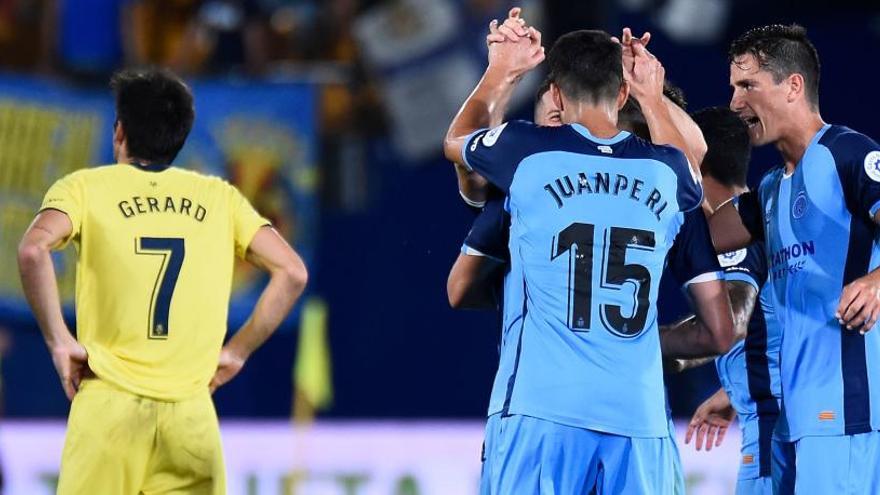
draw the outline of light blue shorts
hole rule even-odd
[[[485,457],[481,482],[481,493],[491,495],[591,495],[630,493],[664,495],[673,495],[675,487],[674,448],[672,438],[636,438],[605,433],[569,426],[531,417],[516,415],[504,417],[493,415],[488,419],[485,443]]]
[[[880,440],[880,432],[873,431],[861,434],[837,436],[810,436],[801,438],[795,442],[795,450],[796,478],[794,491],[799,495],[875,495],[880,494]]]

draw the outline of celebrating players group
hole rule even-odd
[[[738,415],[743,435],[737,490],[738,494],[880,494],[880,380],[875,379],[880,347],[875,325],[880,314],[880,245],[877,241],[880,205],[880,145],[844,126],[825,124],[818,111],[819,58],[803,27],[775,25],[749,30],[730,45],[730,104],[686,114],[680,92],[666,83],[663,66],[647,49],[649,33],[637,38],[626,28],[619,39],[600,31],[576,31],[560,37],[546,55],[547,77],[536,97],[534,122],[502,121],[506,105],[519,79],[546,59],[540,36],[514,8],[506,21],[490,24],[488,69],[449,127],[443,150],[455,165],[461,197],[479,212],[449,275],[448,294],[454,308],[502,308],[501,355],[488,412],[480,490],[486,494],[684,494],[684,479],[664,394],[663,375],[714,360],[722,387],[695,411],[685,440],[708,449],[720,443],[733,417]],[[657,293],[663,269],[669,269],[687,294],[695,314],[670,326],[657,326],[657,301],[674,295]],[[766,173],[755,191],[745,187],[751,147],[773,143],[783,159]]]
[[[485,494],[677,494],[686,491],[662,376],[714,360],[722,387],[695,411],[686,437],[699,448],[718,445],[735,415],[743,431],[737,493],[880,494],[880,341],[875,326],[880,315],[880,236],[880,145],[854,130],[824,123],[819,112],[819,58],[803,27],[774,25],[749,30],[730,45],[730,104],[687,114],[681,92],[665,82],[665,69],[647,47],[651,37],[583,30],[561,36],[546,55],[547,76],[536,96],[534,122],[503,121],[507,104],[521,77],[545,61],[541,35],[514,8],[505,22],[489,24],[487,71],[448,128],[443,151],[455,165],[461,197],[479,212],[449,275],[448,296],[453,307],[502,308],[501,355],[488,409],[480,490]],[[304,289],[307,274],[300,257],[234,187],[224,181],[171,166],[191,130],[195,110],[190,89],[170,71],[123,70],[113,78],[117,118],[113,130],[114,166],[85,169],[62,178],[50,188],[18,251],[22,283],[71,405],[58,492],[68,494],[226,493],[218,424],[210,393],[230,380],[278,326]],[[235,255],[268,272],[269,282],[245,325],[223,346]],[[72,242],[78,249],[75,338],[62,317],[51,252]],[[695,313],[673,325],[657,327],[657,308],[660,280],[665,269],[682,285]],[[773,143],[782,157],[751,191],[745,186],[751,147]]]

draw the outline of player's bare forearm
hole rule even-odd
[[[738,281],[726,282],[733,316],[733,340],[731,346],[746,338],[750,320],[755,307],[758,293],[754,287],[747,283]],[[705,365],[713,361],[719,355],[714,355],[697,358],[670,358],[664,355],[665,362],[664,369],[668,372],[679,372]],[[661,339],[666,338],[662,335],[667,332],[676,332],[680,331],[702,333],[709,332],[707,328],[687,328],[701,326],[702,322],[694,315],[690,315],[671,325],[660,327]]]
[[[262,227],[255,236],[248,249],[247,260],[270,274],[270,279],[257,302],[251,316],[227,344],[225,348],[244,361],[270,337],[287,315],[303,291],[307,282],[307,270],[301,258],[272,227]]]
[[[733,319],[728,295],[724,282],[717,280],[713,281],[691,284],[689,291],[694,303],[696,316],[674,330],[662,332],[660,336],[662,354],[666,358],[688,359],[709,357],[726,353],[733,344]]]
[[[689,129],[688,135],[691,139],[686,139],[685,135],[679,127],[685,121],[680,115],[678,119],[673,118],[673,112],[671,107],[678,108],[673,102],[666,103],[667,97],[658,97],[656,98],[643,98],[639,102],[646,120],[653,143],[658,144],[670,145],[682,151],[688,159],[695,174],[699,174],[699,166],[705,153],[705,142],[701,132],[697,126],[691,122],[696,129]],[[702,151],[696,140],[702,143]],[[699,139],[695,139],[694,133],[699,135]],[[695,153],[702,152],[701,156]]]
[[[70,333],[63,319],[54,268],[50,253],[52,249],[59,247],[72,231],[72,224],[66,214],[56,210],[45,210],[38,215],[25,234],[18,248],[18,262],[22,284],[26,298],[37,320],[68,400],[72,400],[77,391],[86,369],[87,355],[85,348],[78,343]]]
[[[708,150],[707,144],[701,130],[686,111],[677,105],[668,97],[664,96],[663,101],[669,112],[673,124],[680,132],[684,141],[684,144],[690,152],[689,160],[692,156],[691,163],[692,168],[697,176],[700,176],[700,165]]]
[[[717,355],[708,356],[700,358],[673,358],[663,355],[663,367],[665,373],[679,373],[689,369],[696,368],[712,362],[716,359]],[[663,335],[667,332],[688,331],[695,331],[693,330],[687,330],[685,327],[701,325],[696,319],[694,315],[690,315],[679,321],[670,325],[665,325],[660,327],[661,342],[663,338],[667,338]]]
[[[523,75],[537,66],[544,58],[544,50],[541,44],[541,33],[534,29],[521,26],[521,33],[526,36],[511,35],[511,40],[498,43],[492,43],[489,48],[489,64],[483,76],[472,93],[466,100],[450,125],[444,141],[444,151],[447,159],[455,163],[464,163],[462,149],[468,135],[479,129],[492,125],[494,121],[502,119],[504,111],[516,85]]]
[[[712,239],[716,252],[720,254],[744,248],[753,242],[752,235],[745,226],[739,213],[732,201],[729,201],[716,209],[707,219]]]
[[[498,106],[506,105],[521,76],[508,70],[490,65],[474,90],[465,102],[451,123],[444,141],[444,151],[446,158],[457,164],[463,164],[462,148],[467,137],[476,130],[490,126],[493,120],[499,113]]]
[[[460,163],[455,163],[456,173],[460,192],[463,198],[469,205],[478,207],[485,203],[489,184],[487,180],[477,173],[469,169]],[[504,119],[516,83],[515,81],[511,84],[506,84],[502,86],[507,90],[500,91],[497,95],[497,100],[493,104],[489,106],[489,115],[488,124],[484,126],[477,126],[474,130],[484,127],[495,127],[503,123]],[[458,148],[463,145],[463,141]]]
[[[18,261],[21,280],[25,296],[36,318],[47,345],[51,348],[73,340],[63,319],[55,272],[51,257],[50,251],[61,243],[71,232],[70,222],[66,215],[54,210],[47,210],[38,215],[23,237],[18,249]]]
[[[487,180],[483,177],[459,163],[455,163],[456,173],[460,192],[464,200],[471,206],[479,207],[485,203],[489,184]],[[502,124],[508,107],[510,99],[513,93],[514,84],[510,85],[510,91],[504,91],[499,95],[498,100],[491,108],[488,127],[495,127]]]
[[[460,254],[450,272],[447,283],[447,292],[450,306],[457,309],[497,309],[497,295],[495,289],[495,281],[500,277],[503,266],[501,262],[482,256]]]
[[[303,275],[281,272],[272,274],[268,283],[258,301],[251,316],[227,344],[228,349],[245,360],[271,336],[285,318],[304,289],[305,285],[305,277],[303,269]]]
[[[718,357],[714,355],[696,358],[669,357],[664,354],[664,372],[669,373],[678,373],[690,369],[696,368],[712,362]],[[661,342],[667,338],[664,334],[668,332],[705,332],[705,329],[694,329],[688,327],[695,327],[701,325],[694,315],[690,315],[685,319],[675,324],[660,327]]]

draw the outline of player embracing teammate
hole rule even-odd
[[[544,56],[538,31],[527,27],[507,41],[490,45],[490,62],[486,74],[451,125],[445,144],[447,158],[482,175],[507,197],[504,209],[510,214],[510,267],[504,297],[505,311],[519,311],[511,325],[505,325],[499,381],[506,382],[500,411],[488,424],[483,489],[490,493],[674,493],[673,449],[665,413],[661,356],[698,357],[726,352],[731,343],[731,314],[719,267],[700,206],[703,192],[686,155],[674,147],[649,143],[617,127],[617,114],[631,92],[637,95],[655,142],[673,144],[691,154],[663,98],[663,68],[644,48],[642,40],[625,39],[622,43],[599,31],[579,31],[563,36],[549,53],[550,97],[561,114],[561,127],[545,127],[513,121],[488,129],[494,110],[521,74],[538,64]],[[656,322],[657,283],[674,241],[676,253],[670,265],[691,294],[701,325],[659,335]]]
[[[693,357],[725,353],[733,339],[727,294],[706,256],[705,224],[693,201],[703,201],[700,184],[690,176],[687,158],[695,156],[665,109],[648,95],[660,93],[662,69],[640,39],[618,42],[602,32],[580,31],[561,37],[548,55],[550,95],[564,125],[552,128],[513,121],[496,126],[497,108],[520,75],[544,60],[538,32],[521,24],[501,26],[505,40],[491,45],[488,71],[452,123],[445,144],[446,156],[465,171],[474,171],[500,190],[510,223],[509,266],[505,282],[501,361],[493,394],[504,392],[500,409],[487,424],[483,488],[485,493],[672,493],[674,486],[656,393],[662,390],[659,357]],[[767,280],[755,318],[768,320],[736,335],[744,342],[718,365],[730,376],[747,376],[743,391],[755,417],[755,438],[761,437],[760,482],[739,484],[739,493],[880,493],[878,470],[879,383],[873,379],[880,346],[873,328],[880,314],[880,253],[876,233],[880,207],[880,146],[862,134],[822,122],[818,109],[819,59],[801,27],[770,26],[748,32],[731,46],[732,109],[745,124],[752,145],[776,143],[785,165],[768,172],[757,191],[744,193],[735,201],[707,206],[713,239],[734,288],[737,278],[751,285],[746,305],[736,302],[738,325],[744,328],[764,278],[737,277],[751,266],[766,266]],[[656,279],[672,243],[673,253],[686,252],[689,266],[681,267],[671,255],[670,267],[695,277],[687,280],[698,318],[669,332],[656,332]],[[686,152],[651,145],[616,129],[617,113],[629,92],[640,95],[643,113],[660,122],[655,140]],[[772,456],[766,447],[777,429]],[[760,240],[762,248],[738,251]],[[735,259],[741,252],[752,261]]]

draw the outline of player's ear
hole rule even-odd
[[[788,88],[787,101],[790,103],[795,101],[804,95],[805,83],[803,75],[796,73],[792,73],[787,79]]]
[[[550,93],[555,106],[560,110],[560,114],[564,113],[565,108],[561,92],[558,86],[553,82],[551,82],[549,88]]]
[[[125,135],[125,131],[120,121],[116,120],[114,123],[114,131],[113,140],[116,145],[122,145],[124,142],[126,137]]]
[[[617,97],[617,110],[620,111],[626,103],[629,97],[630,91],[630,87],[628,81],[623,80]]]

